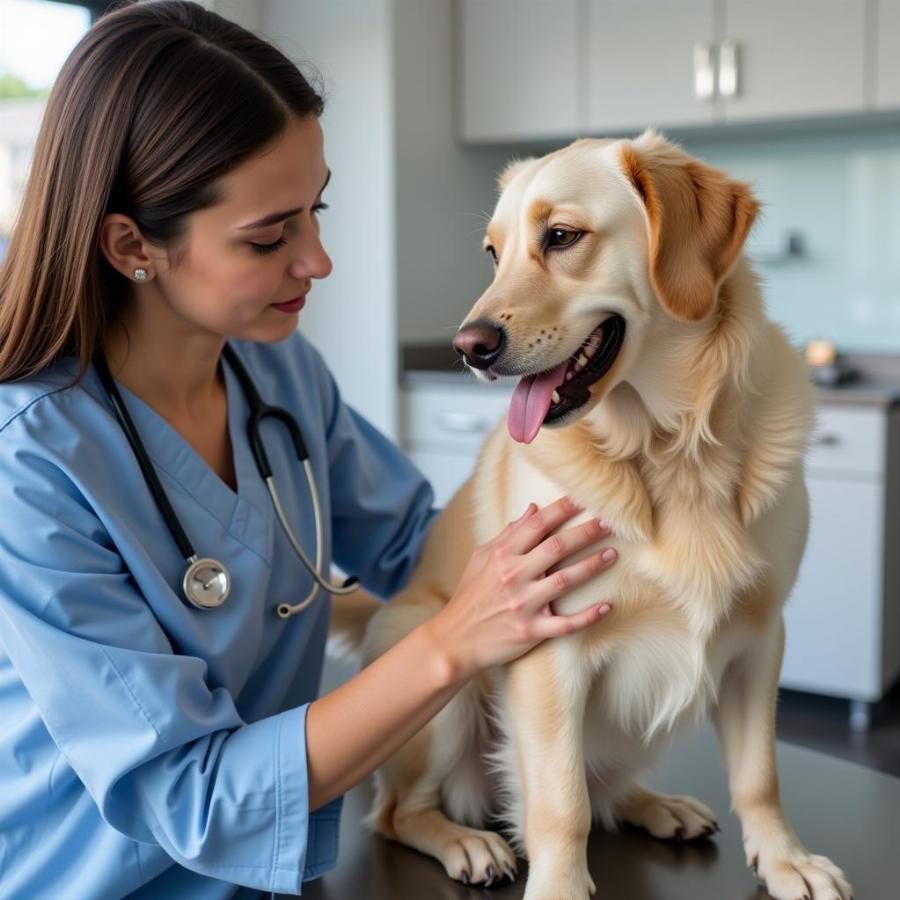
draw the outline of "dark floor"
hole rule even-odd
[[[777,722],[777,735],[780,740],[846,759],[891,775],[900,776],[900,686],[896,686],[876,708],[870,728],[867,732],[854,732],[849,727],[849,702],[786,690],[780,691]]]

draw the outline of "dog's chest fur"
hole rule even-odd
[[[719,681],[730,660],[745,647],[746,628],[728,619],[734,599],[758,578],[762,562],[738,516],[736,504],[705,495],[689,472],[658,473],[655,481],[636,465],[593,460],[587,472],[582,454],[580,465],[567,465],[566,446],[554,446],[551,451],[560,464],[552,478],[498,432],[486,447],[480,477],[501,477],[504,483],[481,484],[475,496],[500,500],[500,510],[480,506],[478,541],[496,532],[531,501],[544,505],[567,493],[587,508],[571,525],[595,515],[608,519],[616,533],[604,543],[615,546],[620,556],[614,566],[554,604],[557,613],[570,613],[607,600],[614,610],[593,629],[555,644],[556,669],[563,674],[590,669],[592,682],[585,718],[586,747],[597,741],[607,763],[617,740],[626,759],[649,737],[676,727],[678,722],[705,719],[716,696]],[[653,510],[652,530],[634,498],[642,495]]]

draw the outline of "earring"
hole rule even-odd
[[[135,269],[133,274],[134,280],[139,281],[145,281],[148,277],[148,273],[146,269],[140,267]]]

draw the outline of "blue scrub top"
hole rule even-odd
[[[186,567],[93,369],[72,389],[73,359],[67,359],[31,381],[0,385],[0,898],[113,897],[220,898],[236,896],[241,885],[261,891],[300,893],[301,883],[335,866],[341,798],[309,814],[304,716],[318,692],[331,600],[321,592],[311,606],[286,621],[276,617],[275,606],[302,600],[313,582],[285,538],[250,451],[246,430],[248,407],[235,375],[223,360],[238,491],[232,491],[169,423],[122,385],[120,389],[166,491],[198,555],[221,559],[232,573],[232,593],[221,608],[200,611],[183,602],[180,585]],[[332,560],[384,598],[405,585],[436,512],[430,485],[397,448],[343,401],[319,353],[298,333],[278,345],[232,341],[265,402],[283,406],[297,418],[308,446],[322,505],[325,570]],[[305,477],[284,426],[267,419],[261,428],[285,513],[310,557],[315,553],[314,523]]]

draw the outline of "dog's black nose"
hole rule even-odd
[[[499,356],[505,342],[505,333],[503,329],[487,321],[476,321],[459,329],[452,343],[455,350],[466,358],[467,362],[473,367],[479,369],[487,369]]]

